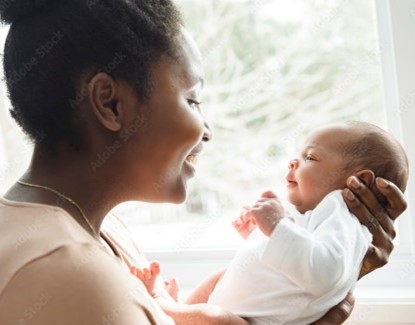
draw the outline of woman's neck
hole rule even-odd
[[[116,205],[121,202],[117,195],[117,188],[110,178],[103,175],[98,175],[92,171],[89,162],[88,155],[79,154],[68,152],[65,154],[47,154],[35,148],[31,163],[27,171],[19,180],[31,185],[25,185],[17,183],[6,193],[5,198],[15,201],[37,203],[58,206],[65,210],[81,225],[92,235],[99,234],[99,230],[102,222],[109,211]]]

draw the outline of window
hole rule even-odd
[[[285,194],[285,178],[288,162],[297,152],[297,147],[309,131],[326,122],[351,119],[364,120],[386,127],[386,123],[381,76],[379,41],[376,27],[374,3],[369,1],[264,1],[228,1],[177,1],[184,13],[188,28],[200,46],[206,69],[206,79],[202,105],[213,128],[213,140],[205,146],[204,154],[199,161],[198,174],[190,183],[190,193],[186,204],[179,206],[170,205],[156,206],[129,204],[118,210],[121,215],[129,214],[128,222],[145,249],[188,249],[236,247],[241,241],[230,225],[230,221],[238,215],[242,206],[254,202],[265,189],[273,189],[283,198]]]
[[[233,194],[235,187],[249,196],[267,185],[273,187],[278,176],[266,173],[277,169],[283,170],[290,153],[288,147],[316,124],[322,123],[328,120],[352,118],[366,120],[385,127],[403,143],[410,161],[410,177],[406,195],[409,207],[396,223],[398,233],[393,254],[388,265],[359,281],[355,294],[359,301],[347,324],[411,324],[415,318],[415,222],[414,209],[415,205],[413,168],[415,153],[415,132],[412,124],[415,119],[415,67],[413,59],[415,55],[415,2],[411,0],[396,1],[378,0],[374,3],[349,1],[314,1],[312,5],[305,1],[295,1],[287,8],[280,2],[244,2],[248,9],[258,14],[262,11],[255,4],[267,4],[262,8],[266,12],[274,13],[267,5],[278,7],[277,21],[292,24],[297,19],[303,22],[313,18],[299,18],[306,8],[321,5],[316,15],[321,18],[317,24],[321,40],[313,39],[313,50],[325,53],[332,44],[342,44],[340,39],[345,38],[345,42],[363,42],[367,48],[348,45],[333,54],[335,70],[339,79],[330,85],[333,97],[328,99],[320,91],[317,74],[322,71],[309,74],[297,65],[298,76],[288,78],[290,70],[283,63],[300,64],[305,62],[298,59],[299,53],[308,45],[285,38],[290,28],[275,28],[272,37],[258,38],[258,42],[280,41],[278,66],[284,74],[267,79],[265,71],[257,79],[253,78],[247,89],[243,87],[243,77],[236,77],[243,90],[230,92],[230,96],[240,95],[241,100],[230,107],[242,108],[240,114],[226,115],[226,96],[223,92],[223,84],[228,85],[234,79],[211,62],[207,66],[215,71],[218,83],[208,79],[214,86],[212,99],[207,100],[212,106],[213,123],[219,123],[216,138],[209,146],[216,148],[206,154],[208,161],[215,152],[219,154],[219,163],[231,162],[229,169],[210,179],[224,181],[229,172],[244,162],[245,166],[241,177],[237,172],[232,186],[225,188]],[[184,288],[192,288],[209,272],[225,266],[234,253],[234,249],[225,249],[223,241],[215,248],[184,251],[167,250],[149,253],[149,258],[162,260],[165,276],[178,276]],[[236,104],[249,104],[251,99],[264,107],[267,102],[256,97],[267,93],[268,82],[274,86],[278,96],[271,99],[274,108],[286,109],[286,115],[263,123],[267,130],[255,130],[250,138],[235,137],[235,130],[242,125],[236,119],[246,116],[259,116]],[[203,235],[203,229],[213,228],[214,220],[234,217],[234,212],[229,216],[212,213],[211,221],[193,231],[193,244]],[[195,20],[202,23],[200,29],[194,33],[197,41],[200,34],[208,34],[210,24],[196,15]],[[275,136],[277,145],[287,145],[267,152],[269,143],[262,142],[264,135]],[[318,111],[317,107],[324,110],[325,104],[332,105],[337,98],[340,109],[336,112]],[[237,29],[230,18],[226,27],[218,25],[221,32],[230,28],[235,33]],[[242,192],[234,196],[240,200],[233,211],[237,211],[246,198]],[[284,96],[291,86],[302,88],[302,92],[293,92],[291,97]],[[245,154],[250,141],[257,144],[250,157]],[[213,146],[225,142],[230,143],[230,150],[221,150]],[[222,59],[228,68],[238,56],[227,59],[223,54]],[[210,231],[215,235],[220,227],[229,227],[229,220],[224,220],[219,227]],[[244,175],[251,181],[255,179],[252,183],[243,183]],[[229,234],[224,235],[228,244],[233,235]],[[230,42],[226,40],[226,51],[231,51]],[[245,134],[249,134],[249,127],[242,124]],[[210,166],[203,166],[201,174],[205,174]],[[351,113],[352,103],[360,108]],[[312,123],[305,125],[300,123],[312,119]],[[315,114],[310,119],[310,106]],[[223,8],[217,4],[210,9]],[[326,68],[332,72],[325,64],[331,60],[323,60]],[[287,123],[286,129],[275,129],[283,126]],[[217,237],[212,236],[210,241],[215,242]],[[329,47],[322,46],[325,39]],[[303,33],[313,29],[308,26]],[[324,73],[319,78],[328,79]],[[378,78],[381,69],[383,78]],[[305,17],[314,17],[309,13]],[[335,97],[341,93],[344,97]],[[183,6],[193,3],[188,1]],[[143,235],[147,229],[138,234]],[[207,53],[218,53],[214,50]],[[207,87],[207,95],[211,94]]]
[[[404,144],[412,167],[415,163],[415,132],[412,124],[415,119],[415,42],[415,0],[379,0],[375,1],[343,0],[294,0],[288,1],[266,0],[176,0],[184,14],[188,28],[200,47],[206,69],[206,79],[203,102],[205,112],[214,132],[213,141],[205,146],[196,178],[191,182],[188,203],[179,206],[127,203],[117,207],[115,213],[122,218],[132,231],[141,247],[150,252],[148,256],[162,260],[164,274],[177,276],[185,288],[192,287],[211,270],[221,267],[232,257],[241,240],[231,227],[230,222],[239,212],[243,205],[253,203],[264,189],[272,189],[284,197],[284,176],[288,161],[295,153],[296,147],[310,130],[323,123],[348,119],[365,120],[389,129]],[[388,319],[395,323],[407,321],[414,309],[399,309],[399,303],[415,303],[415,179],[412,168],[406,195],[410,206],[397,223],[398,236],[390,264],[359,282],[356,294],[363,304],[356,309],[351,323],[380,324]],[[0,190],[5,191],[26,167],[30,158],[31,147],[8,115],[8,103],[4,86],[0,102],[0,157],[6,157],[0,160]],[[392,318],[388,318],[376,302],[396,303]],[[1,27],[0,36],[3,41],[8,29]]]

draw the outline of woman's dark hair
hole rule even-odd
[[[78,135],[73,126],[73,111],[77,109],[83,96],[76,88],[83,72],[93,73],[106,72],[115,77],[121,78],[131,83],[142,100],[148,99],[151,91],[150,69],[155,62],[164,55],[174,56],[181,25],[180,15],[174,4],[169,0],[0,0],[0,18],[3,23],[11,24],[4,51],[4,66],[5,78],[12,107],[11,112],[12,116],[34,142],[45,144],[50,148],[60,141],[69,140],[71,144],[77,146]]]

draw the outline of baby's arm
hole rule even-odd
[[[335,288],[346,284],[351,286],[362,259],[367,249],[367,244],[370,240],[369,235],[350,214],[341,196],[340,190],[328,195],[308,216],[308,225],[306,229],[291,222],[281,221],[273,233],[261,257],[263,262],[285,274],[294,282],[311,293],[317,295],[322,295]]]

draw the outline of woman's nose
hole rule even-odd
[[[202,140],[205,142],[207,142],[211,140],[212,136],[212,131],[208,122],[206,120],[204,123],[204,132]]]
[[[289,162],[288,167],[291,171],[291,169],[296,169],[298,166],[298,159],[293,159]]]

